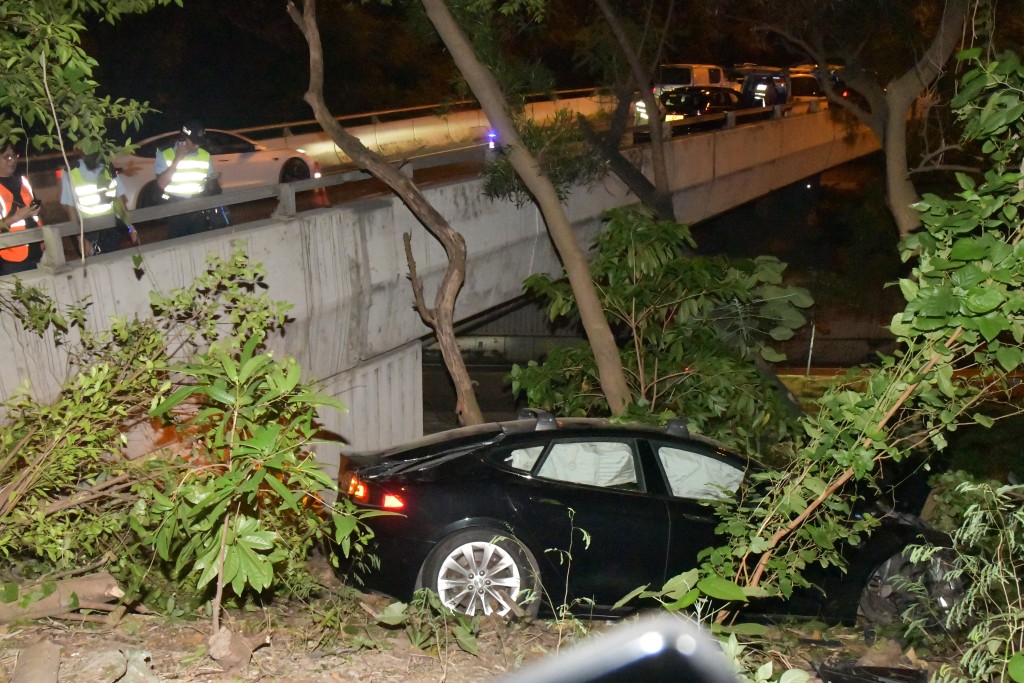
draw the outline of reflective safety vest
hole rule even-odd
[[[15,247],[11,247],[0,250],[0,258],[12,262],[23,262],[29,255],[29,245],[20,245]],[[14,196],[4,185],[0,185],[0,217],[7,217],[13,212]],[[21,176],[22,185],[20,193],[21,200],[27,207],[33,200],[33,195],[31,185],[26,177]],[[10,232],[20,231],[26,229],[26,221],[23,219],[10,225]],[[36,217],[37,224],[41,224],[38,217]]]
[[[71,170],[70,178],[78,210],[86,217],[90,217],[108,214],[112,211],[112,204],[116,191],[116,182],[105,169],[101,169],[96,175],[95,179],[86,178],[79,166]]]
[[[207,179],[212,173],[212,162],[210,153],[206,149],[199,148],[196,153],[187,155],[180,159],[169,182],[164,189],[165,194],[180,198],[189,198],[198,196],[204,191]],[[174,161],[174,148],[168,148],[161,152],[168,166]]]

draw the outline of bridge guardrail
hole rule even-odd
[[[133,210],[127,216],[133,224],[157,220],[180,214],[274,198],[279,202],[273,215],[290,216],[297,214],[296,194],[369,178],[369,174],[351,165],[335,167],[320,177],[270,186],[240,190],[231,190],[219,195],[175,202],[170,204]],[[82,226],[75,221],[44,225],[39,231],[29,229],[0,235],[0,249],[39,242],[44,243],[44,255],[38,267],[50,271],[58,270],[66,261],[62,238],[114,227],[116,218],[110,215],[86,220]],[[671,122],[672,136],[694,131],[729,129],[742,124],[818,111],[828,103],[826,99],[775,106],[771,109],[757,108],[698,117]],[[397,154],[390,160],[410,174],[415,167],[420,169],[481,159],[488,149],[488,144],[471,144],[442,149],[434,149],[417,154]],[[283,127],[288,124],[260,127],[265,131]],[[410,111],[424,108],[409,108],[393,112]],[[256,129],[240,129],[239,132]]]

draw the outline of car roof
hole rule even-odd
[[[736,457],[736,455],[719,442],[704,436],[689,432],[682,420],[671,420],[664,426],[641,423],[622,423],[603,418],[557,418],[544,410],[528,409],[521,412],[517,420],[486,423],[437,432],[406,443],[380,450],[346,453],[346,457],[356,462],[375,462],[385,458],[401,460],[404,456],[417,457],[431,453],[440,453],[479,446],[505,439],[510,436],[552,431],[564,436],[570,436],[586,433],[592,435],[596,432],[625,433],[655,437],[683,438]]]
[[[146,138],[135,143],[138,147],[172,136],[176,136],[182,133],[180,130],[174,130]],[[213,128],[205,128],[207,134],[212,133],[217,133],[226,134],[246,140],[255,143],[255,141],[245,136],[228,130]]]

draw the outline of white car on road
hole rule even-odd
[[[301,150],[285,148],[267,148],[255,141],[238,134],[218,129],[207,129],[204,147],[211,154],[214,171],[224,192],[278,184],[320,176],[319,165]],[[125,188],[127,208],[132,209],[155,205],[159,200],[161,193],[155,182],[154,168],[157,152],[174,145],[181,132],[175,131],[142,140],[133,155],[117,157],[113,163]]]

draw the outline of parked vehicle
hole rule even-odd
[[[698,565],[697,553],[722,541],[715,531],[718,520],[706,501],[734,494],[743,482],[748,464],[715,442],[689,433],[681,422],[673,421],[665,428],[616,424],[596,419],[557,419],[542,411],[525,411],[520,420],[450,430],[380,453],[356,455],[340,472],[339,485],[359,507],[396,513],[369,519],[380,567],[365,577],[366,586],[405,601],[423,586],[437,592],[444,604],[461,613],[509,615],[551,610],[575,600],[594,600],[594,614],[607,614],[617,601],[641,585],[660,587],[669,578]],[[947,540],[908,515],[891,514],[863,546],[846,550],[847,573],[831,569],[816,579],[825,596],[813,590],[786,605],[799,613],[853,621],[860,606],[876,618],[898,614],[905,590],[896,577],[933,570],[903,561],[903,548],[919,539]],[[935,572],[935,590],[941,592],[941,574]]]
[[[704,116],[745,109],[744,103],[739,93],[727,86],[687,86],[665,91],[656,98],[664,116],[664,120],[669,123],[699,116]],[[634,141],[639,142],[649,140],[649,116],[644,102],[640,100],[634,104],[635,122]],[[711,127],[717,127],[717,122],[706,126],[687,127],[686,132],[701,130]]]
[[[320,174],[319,166],[301,150],[285,148],[268,148],[244,136],[224,130],[207,129],[205,147],[213,157],[213,167],[224,192],[305,179]],[[179,130],[145,139],[140,142],[134,154],[115,159],[114,164],[125,186],[127,207],[131,209],[154,205],[161,194],[155,183],[154,166],[157,153],[173,145],[180,135]]]
[[[659,66],[657,77],[652,84],[652,90],[656,96],[667,90],[689,86],[709,86],[730,85],[726,78],[724,68],[716,65],[679,63],[681,64],[663,64]]]

